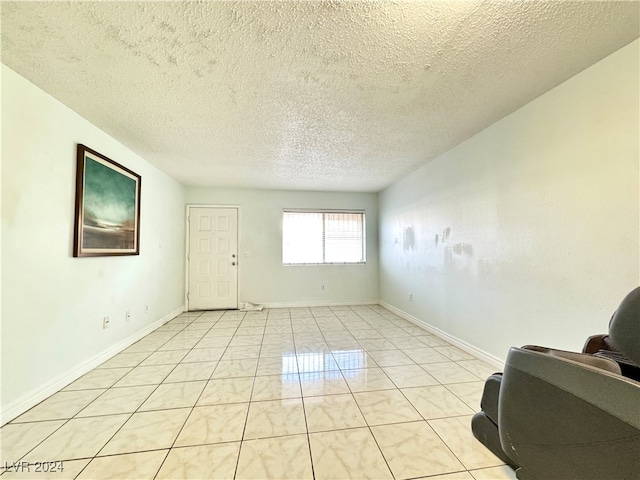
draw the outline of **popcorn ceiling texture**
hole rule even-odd
[[[428,2],[261,2],[211,2],[2,2],[2,62],[80,114],[185,185],[377,192],[639,36],[639,2],[490,2],[468,1]]]

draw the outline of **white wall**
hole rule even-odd
[[[635,41],[500,121],[380,193],[380,299],[428,324],[503,360],[509,347],[532,343],[579,351],[588,335],[607,331],[608,320],[620,301],[639,281],[639,41]],[[408,300],[408,292],[414,292],[413,303]]]
[[[249,301],[273,306],[302,304],[306,305],[363,302],[376,302],[378,297],[377,210],[377,194],[358,193],[307,192],[220,188],[188,188],[186,194],[187,204],[236,205],[240,207],[239,246],[239,302]],[[355,209],[364,209],[366,214],[367,244],[367,260],[365,265],[282,266],[282,212],[284,208]],[[246,258],[242,257],[244,252],[250,255]],[[320,289],[325,284],[325,290]]]
[[[183,304],[184,260],[184,191],[183,187],[65,106],[11,70],[2,66],[2,263],[1,402],[4,422],[59,387],[101,355],[120,346],[137,333],[164,317],[173,315]],[[142,175],[140,256],[72,258],[75,186],[76,143],[82,143]],[[102,317],[110,315],[111,326],[102,330]],[[125,322],[125,310],[131,310],[133,320]],[[143,309],[148,303],[150,311],[146,314]]]

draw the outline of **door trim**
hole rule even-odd
[[[238,260],[241,259],[240,253],[241,235],[241,209],[240,205],[228,204],[186,204],[185,213],[185,252],[184,256],[185,264],[184,295],[184,312],[189,312],[189,306],[188,298],[189,288],[189,261],[188,257],[189,253],[190,236],[189,219],[191,208],[233,208],[237,210],[238,223],[237,227],[238,245]],[[238,292],[236,302],[236,310],[239,309],[240,301],[240,293],[241,281],[240,268],[237,269],[237,282]],[[240,262],[238,262],[238,267],[240,267]]]

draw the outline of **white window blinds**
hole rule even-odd
[[[363,212],[311,211],[283,211],[283,264],[332,264],[365,263],[365,216]]]

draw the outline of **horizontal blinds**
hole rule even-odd
[[[324,213],[324,232],[325,262],[332,263],[358,263],[363,261],[363,213]]]
[[[284,211],[283,216],[283,263],[287,264],[324,263],[364,263],[364,212],[328,212]]]

